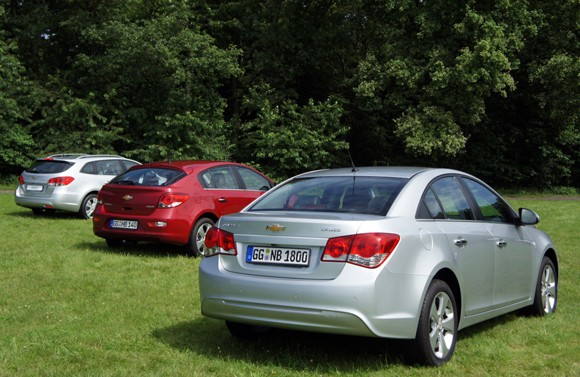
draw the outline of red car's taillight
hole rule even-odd
[[[160,208],[173,208],[178,206],[186,202],[189,198],[189,194],[175,193],[167,193],[162,195],[159,201],[158,206]]]
[[[52,178],[48,180],[48,186],[58,187],[59,186],[66,186],[73,182],[74,181],[74,177],[68,176],[64,176],[66,177],[58,177]]]
[[[208,257],[220,254],[233,255],[237,255],[237,251],[233,234],[223,230],[216,227],[211,227],[207,232],[205,236],[205,245],[209,251],[203,256]]]
[[[333,238],[328,240],[322,256],[322,261],[335,262],[345,262],[370,268],[375,268],[379,266],[386,260],[396,247],[400,239],[399,235],[386,233],[367,233]]]

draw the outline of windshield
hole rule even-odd
[[[29,173],[48,174],[54,174],[61,173],[69,169],[69,168],[75,164],[64,161],[50,160],[37,160],[34,166],[25,171]]]
[[[186,173],[180,170],[160,168],[138,168],[140,169],[130,170],[114,178],[110,183],[114,184],[127,185],[150,186],[167,186],[177,181],[186,175]]]
[[[351,176],[347,177],[338,176],[332,177],[299,178],[289,181],[263,197],[252,206],[248,211],[274,211],[278,210],[293,211],[341,212],[359,213],[381,215],[386,215],[393,201],[407,180],[399,178],[381,177]]]

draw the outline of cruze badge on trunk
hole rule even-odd
[[[266,230],[269,230],[275,232],[283,231],[287,228],[284,226],[282,226],[278,224],[273,224],[275,225],[270,225],[266,226]]]

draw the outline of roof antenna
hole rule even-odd
[[[351,172],[357,172],[359,169],[355,166],[354,162],[350,153],[350,148],[348,151],[349,158],[352,166],[352,168]]]

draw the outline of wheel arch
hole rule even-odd
[[[436,279],[444,281],[448,285],[452,291],[455,298],[456,303],[457,307],[457,313],[462,313],[462,301],[461,290],[459,282],[455,274],[451,269],[447,268],[443,268],[436,273],[433,277],[432,281]]]
[[[216,214],[212,212],[207,211],[201,213],[192,221],[190,229],[190,234],[198,220],[202,219],[203,218],[208,218],[212,220],[216,224],[219,219],[219,218]]]
[[[556,275],[559,276],[559,267],[558,258],[556,252],[553,248],[549,248],[545,253],[544,256],[549,258],[552,262],[553,263],[556,270]]]

